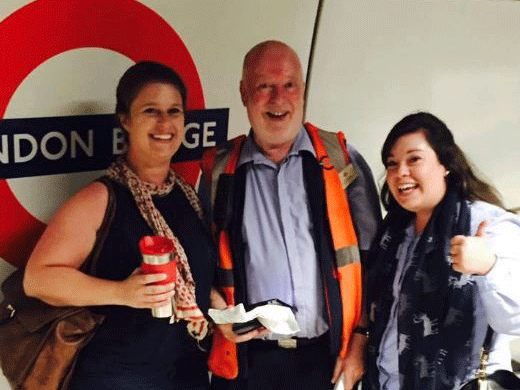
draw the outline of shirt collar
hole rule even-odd
[[[246,140],[243,145],[240,157],[238,162],[237,167],[243,164],[251,162],[255,164],[263,164],[277,166],[263,154],[253,138],[253,133],[251,129]],[[298,134],[287,156],[297,156],[302,151],[309,151],[315,157],[315,152],[310,138],[304,126],[302,125]]]

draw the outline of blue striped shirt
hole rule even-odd
[[[286,158],[278,165],[274,163],[263,154],[255,143],[251,132],[243,145],[238,165],[248,164],[245,183],[245,196],[242,235],[245,246],[244,254],[248,303],[255,303],[274,298],[278,298],[297,309],[296,317],[301,329],[297,336],[310,338],[319,336],[328,330],[326,316],[322,281],[312,233],[313,229],[307,193],[304,182],[301,151],[307,151],[315,155],[311,140],[303,125]],[[365,252],[369,248],[381,218],[378,196],[370,169],[362,157],[355,149],[348,145],[349,154],[358,176],[348,187],[348,199],[360,249]],[[280,338],[276,334],[269,338]]]

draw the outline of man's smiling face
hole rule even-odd
[[[240,87],[242,102],[247,109],[248,115],[253,131],[256,143],[263,149],[290,144],[294,141],[302,125],[304,100],[304,82],[300,63],[295,53],[289,48],[282,45],[271,45],[260,50],[246,65]]]

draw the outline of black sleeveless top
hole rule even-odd
[[[185,320],[169,325],[169,318],[153,318],[150,309],[134,309],[129,306],[93,306],[93,310],[106,315],[106,319],[82,353],[106,364],[154,365],[166,356],[172,361],[191,351],[196,343],[187,333]],[[154,203],[184,248],[196,286],[196,299],[199,307],[206,315],[209,305],[209,297],[216,261],[216,254],[210,234],[198,217],[182,191],[176,186],[168,195],[153,197]],[[116,204],[115,214],[97,264],[96,275],[100,278],[119,281],[127,278],[141,264],[141,257],[138,247],[138,242],[143,235],[153,235],[153,232],[141,215],[129,189],[111,180],[111,185],[115,192]]]

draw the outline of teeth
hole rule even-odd
[[[270,115],[278,117],[280,117],[286,114],[286,112],[268,112],[269,114]]]
[[[401,191],[403,191],[414,188],[415,186],[415,184],[407,184],[400,186],[397,188]]]
[[[171,134],[151,134],[152,138],[162,140],[169,140],[174,136]]]

